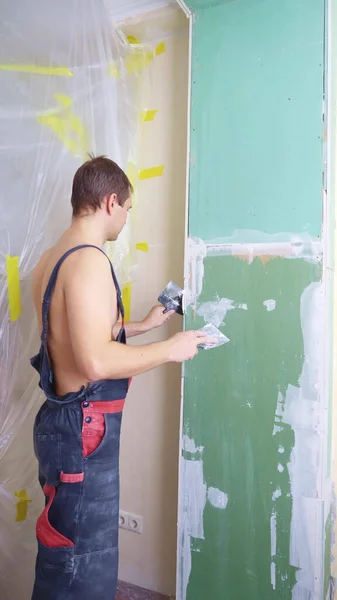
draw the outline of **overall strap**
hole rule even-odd
[[[56,282],[59,270],[64,261],[69,255],[78,250],[87,247],[95,248],[104,254],[109,261],[112,276],[116,290],[117,296],[117,306],[122,318],[123,325],[124,327],[124,309],[122,301],[121,292],[113,267],[110,260],[103,250],[97,246],[89,244],[83,244],[70,249],[58,260],[52,272],[44,294],[42,306],[42,333],[41,338],[43,344],[46,344],[48,324],[48,315],[51,298]]]

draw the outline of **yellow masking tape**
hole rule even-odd
[[[19,264],[19,257],[17,256],[12,257],[6,254],[6,268],[8,287],[8,297],[10,316],[10,321],[13,322],[17,320],[21,314],[21,300],[20,287]]]
[[[138,175],[140,180],[143,180],[156,177],[161,176],[163,175],[164,167],[166,166],[163,165],[159,166],[140,170]]]
[[[127,55],[124,62],[125,68],[130,75],[143,70],[145,66],[149,64],[147,61],[147,54],[144,54],[142,51],[137,52]]]
[[[147,252],[149,251],[149,247],[147,242],[139,242],[141,243],[136,243],[136,249],[140,251]]]
[[[121,75],[117,67],[117,64],[114,62],[108,64],[108,75],[112,77],[122,78],[121,77]]]
[[[85,158],[87,149],[87,141],[86,130],[81,120],[71,111],[72,99],[68,96],[60,94],[53,95],[63,108],[38,116],[37,120],[40,124],[51,128],[59,139],[63,142],[65,146],[74,156],[81,155],[83,159]]]
[[[130,45],[140,44],[140,41],[134,36],[131,35],[127,36],[127,41],[128,41]]]
[[[165,52],[166,50],[165,44],[166,43],[162,42],[157,45],[156,50],[155,52],[157,56]]]
[[[122,289],[122,303],[123,301],[124,310],[125,322],[129,322],[130,321],[131,309],[131,284],[129,283],[125,285],[124,285]]]
[[[26,520],[28,511],[28,505],[31,501],[31,499],[28,495],[26,489],[13,493],[18,498],[17,505],[16,522],[21,522],[25,520]]]
[[[155,116],[158,111],[159,110],[147,110],[141,112],[141,121],[145,122],[152,121],[153,121]]]
[[[66,96],[62,94],[54,94],[54,96],[58,102],[64,106],[65,108],[69,108],[70,107],[72,103],[72,99],[68,96]]]
[[[0,70],[31,73],[33,74],[52,75],[72,77],[74,76],[72,72],[67,68],[65,67],[45,67],[34,65],[9,64],[8,64],[0,64]]]

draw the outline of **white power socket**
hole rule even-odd
[[[136,533],[141,534],[143,530],[143,517],[122,511],[120,511],[119,516],[119,527]]]

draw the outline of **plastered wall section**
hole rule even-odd
[[[156,60],[151,72],[142,76],[141,93],[144,110],[158,110],[153,120],[140,125],[138,168],[143,169],[164,164],[163,176],[138,182],[133,216],[136,242],[148,242],[149,252],[137,252],[137,268],[132,289],[131,320],[140,320],[155,302],[160,292],[171,278],[183,286],[183,269],[185,214],[188,59],[188,34],[187,21],[179,9],[176,31],[167,36],[162,18],[157,24],[162,33],[158,41],[164,40],[166,51]],[[121,450],[121,509],[143,516],[144,527],[142,535],[120,530],[120,579],[167,594],[175,594],[179,421],[181,386],[181,370],[179,365],[169,365],[135,378],[130,389],[123,419]],[[159,341],[183,328],[182,317],[175,316],[169,325],[144,337],[145,342]],[[146,35],[147,27],[144,23],[136,27],[128,26],[128,34],[135,33],[138,37]],[[153,20],[149,26],[151,33],[155,30],[156,24]]]

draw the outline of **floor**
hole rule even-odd
[[[116,600],[171,600],[170,598],[161,594],[136,587],[132,585],[121,582],[119,582]]]

